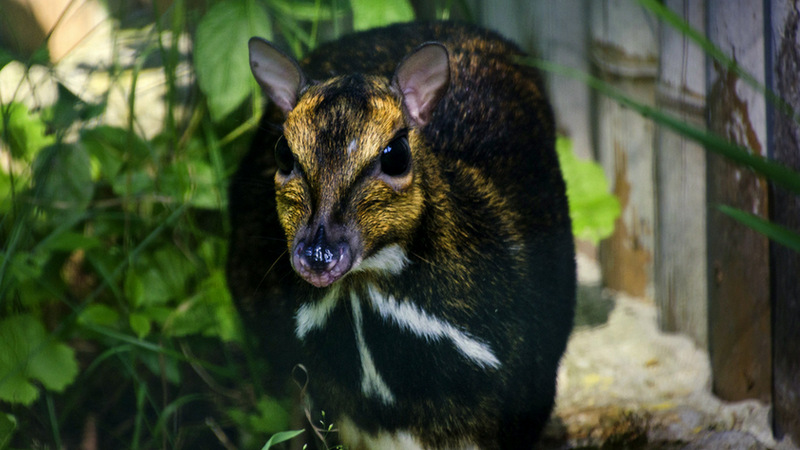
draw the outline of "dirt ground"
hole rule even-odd
[[[756,401],[724,403],[710,393],[710,367],[707,353],[693,344],[687,337],[659,332],[656,309],[651,301],[605,291],[599,287],[599,272],[595,263],[579,255],[579,289],[576,327],[561,365],[556,409],[539,450],[574,449],[798,449],[788,438],[778,443],[772,436],[770,424],[770,406]]]

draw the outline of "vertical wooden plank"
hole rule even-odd
[[[556,2],[549,0],[497,0],[492,2],[478,2],[478,16],[482,25],[501,31],[508,38],[519,44],[523,49],[549,61],[586,72],[590,70],[587,52],[588,9],[590,0],[560,0]],[[574,151],[582,158],[594,158],[591,142],[590,94],[588,86],[581,81],[544,73],[555,115],[558,132],[572,138]]]
[[[707,348],[708,315],[706,257],[706,194],[705,190],[706,156],[702,146],[663,127],[657,127],[655,143],[656,217],[654,276],[655,280],[655,299],[658,307],[660,327],[665,330],[688,334],[700,348]],[[705,53],[684,34],[667,24],[662,24],[660,34],[660,67],[656,101],[660,109],[697,127],[703,127],[705,123]],[[694,0],[667,0],[665,4],[689,22],[693,28],[703,33],[705,27],[705,2]]]
[[[536,48],[538,55],[551,62],[588,73],[590,69],[587,46],[588,40],[589,0],[535,0],[527,1],[528,7],[522,20],[535,34],[529,37],[529,42],[521,42],[531,48]],[[545,74],[555,114],[558,131],[572,140],[574,150],[579,157],[590,160],[595,157],[591,143],[590,104],[591,100],[589,88],[584,82],[566,77]]]
[[[788,433],[796,443],[800,441],[800,254],[775,243],[771,246],[772,287],[773,291],[773,409],[774,431],[779,438]],[[773,71],[771,88],[796,111],[800,111],[800,0],[772,0],[771,6],[768,54],[771,58],[767,69]],[[772,157],[800,172],[800,127],[795,120],[773,107],[770,124]],[[800,233],[800,196],[789,193],[777,186],[772,186],[771,220]]]
[[[651,121],[605,97],[599,95],[596,99],[595,123],[596,127],[595,145],[599,159],[613,185],[622,207],[621,217],[617,221],[614,234],[600,245],[600,260],[604,283],[611,288],[639,296],[653,297],[653,230],[654,226],[653,155],[654,126]],[[642,103],[654,105],[656,76],[658,64],[657,49],[657,21],[633,0],[599,0],[591,3],[591,34],[590,53],[594,66],[601,77],[626,95]]]
[[[768,240],[761,235],[737,223],[713,208],[717,204],[730,205],[767,218],[767,183],[749,171],[709,153],[707,158],[708,200],[711,206],[708,217],[709,339],[714,392],[725,400],[756,398],[769,401],[771,392],[771,342]],[[764,155],[766,148],[766,110],[764,97],[742,81],[736,73],[714,64],[709,67],[708,101],[710,130],[747,147],[753,152]],[[708,35],[714,43],[763,83],[765,62],[764,57],[763,0],[708,0]]]

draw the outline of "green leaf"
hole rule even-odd
[[[293,430],[291,431],[285,431],[276,433],[270,437],[266,444],[262,448],[262,450],[268,450],[273,446],[290,440],[298,436],[304,432],[304,430]]]
[[[44,209],[60,219],[85,211],[89,204],[94,192],[94,185],[91,175],[91,165],[89,155],[82,146],[61,143],[47,147],[40,152],[33,164],[35,196],[38,202]]]
[[[363,30],[398,22],[406,22],[414,20],[415,16],[411,4],[406,0],[350,0],[351,7],[353,12],[353,26],[355,30]]]
[[[105,326],[109,326],[113,325],[119,321],[120,316],[118,312],[107,305],[101,304],[93,304],[86,307],[81,313],[79,319],[80,323],[88,323]]]
[[[744,211],[725,205],[718,205],[718,209],[722,212],[748,227],[764,235],[770,239],[795,251],[800,253],[800,233],[793,231],[778,224],[773,223],[760,217]]]
[[[205,336],[217,336],[225,342],[241,339],[238,317],[225,281],[225,275],[223,270],[217,270],[203,281],[198,288],[198,293],[182,303],[172,311],[165,323],[164,328],[165,333],[172,336],[183,336],[195,334],[201,334]]]
[[[140,340],[146,337],[150,333],[151,329],[151,325],[150,318],[143,314],[135,313],[131,313],[129,317],[129,324],[131,328]]]
[[[194,266],[183,253],[173,247],[163,247],[151,254],[142,255],[136,262],[132,270],[128,271],[125,285],[126,293],[134,308],[145,308],[162,305],[172,300],[185,298],[187,282],[195,270]]]
[[[73,350],[65,344],[53,340],[47,333],[40,321],[29,315],[16,315],[0,321],[0,399],[8,402],[29,405],[39,397],[39,389],[31,382],[38,381],[46,389],[60,391],[73,382],[78,372],[78,367]]]
[[[272,35],[270,20],[265,10],[253,0],[230,0],[216,3],[201,20],[196,30],[194,58],[199,87],[207,96],[209,110],[214,121],[219,121],[229,114],[247,98],[254,86],[250,71],[247,42],[251,37],[258,36],[271,39]]]
[[[559,136],[557,140],[556,148],[561,168],[566,184],[573,230],[576,237],[596,243],[612,234],[614,229],[615,222],[621,211],[620,203],[615,196],[609,193],[609,187],[603,169],[596,163],[579,159],[572,151],[572,142],[568,139]]]
[[[326,5],[319,1],[278,0],[270,0],[270,6],[276,10],[278,17],[286,17],[301,21],[308,21],[312,22],[324,19],[330,19],[341,18],[346,12],[344,2],[336,2]]]
[[[44,252],[56,251],[69,252],[80,249],[87,250],[93,249],[99,247],[101,243],[97,237],[87,236],[81,233],[65,230],[48,238],[46,242],[36,250]]]
[[[227,411],[230,418],[241,428],[255,434],[271,434],[286,430],[290,423],[290,415],[286,407],[274,398],[267,396],[261,396],[256,405],[256,411],[248,412],[244,411],[240,408]]]
[[[160,190],[168,197],[174,198],[183,203],[188,203],[193,207],[205,209],[219,209],[224,196],[219,190],[214,171],[209,163],[199,158],[194,158],[187,161],[176,162],[165,168],[161,175]]]
[[[29,162],[37,152],[43,148],[54,143],[54,137],[47,135],[46,125],[38,114],[31,114],[27,107],[20,103],[12,102],[4,107],[1,111],[0,130],[0,137],[8,144],[8,148],[12,156]]]
[[[148,194],[152,194],[155,190],[155,181],[150,171],[146,168],[143,168],[134,170],[121,172],[111,181],[113,192],[121,197],[133,197]]]
[[[91,104],[84,101],[63,85],[60,82],[57,87],[58,93],[58,99],[54,105],[50,108],[47,115],[49,119],[48,121],[53,129],[60,130],[65,130],[70,126],[77,121],[85,121],[96,117],[103,113],[105,109],[105,104]]]
[[[124,166],[139,168],[143,163],[152,159],[147,145],[139,136],[125,129],[107,126],[102,126],[86,130],[81,133],[81,143],[92,158],[99,162],[101,170],[100,176],[108,180],[113,180]]]
[[[0,450],[4,450],[7,449],[10,443],[17,428],[17,421],[15,416],[8,414],[0,413]]]
[[[9,63],[15,60],[15,59],[12,54],[5,49],[1,47],[0,48],[0,70],[4,67]],[[0,446],[1,449],[3,447],[1,446]]]

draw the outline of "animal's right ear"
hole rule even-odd
[[[305,84],[305,78],[297,62],[274,47],[267,41],[261,38],[254,37],[249,40],[249,55],[251,71],[258,82],[272,101],[286,114],[292,110],[296,105],[298,94]]]

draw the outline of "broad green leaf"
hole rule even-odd
[[[280,17],[289,17],[297,20],[306,21],[318,21],[322,19],[333,19],[343,16],[346,11],[342,7],[344,2],[324,5],[322,2],[313,0],[308,1],[288,0],[270,0],[270,6],[274,8]]]
[[[172,336],[183,336],[195,334],[201,334],[205,336],[217,336],[224,341],[239,340],[240,336],[238,321],[238,317],[225,282],[224,271],[218,270],[199,285],[198,293],[185,301],[172,311],[164,326],[165,333]]]
[[[4,450],[7,449],[10,443],[17,428],[17,421],[15,416],[8,414],[0,413],[0,450]]]
[[[228,412],[229,416],[242,428],[251,432],[259,434],[266,434],[277,433],[285,430],[289,427],[290,421],[290,416],[286,407],[274,398],[267,396],[262,396],[258,401],[256,405],[256,411],[248,413],[240,409],[230,410]]]
[[[54,143],[54,137],[47,135],[46,125],[38,114],[33,114],[21,103],[13,102],[0,108],[0,136],[7,144],[12,156],[29,162],[35,154],[43,148]]]
[[[39,389],[33,384],[34,380],[49,390],[61,391],[74,380],[78,372],[78,367],[73,350],[65,344],[53,340],[47,333],[40,321],[29,315],[16,315],[0,321],[0,400],[29,405],[39,397]]]
[[[140,309],[163,305],[172,300],[185,298],[186,294],[186,287],[188,279],[194,272],[195,268],[182,252],[173,247],[163,247],[151,254],[145,254],[139,257],[132,269],[128,271],[125,285],[126,293],[132,304],[135,308]]]
[[[138,356],[142,363],[157,377],[165,376],[166,380],[173,384],[179,384],[181,379],[181,371],[179,365],[181,360],[174,358],[162,358],[161,354],[154,352],[148,352]]]
[[[33,166],[34,170],[34,186],[36,199],[43,208],[62,219],[71,215],[82,213],[87,208],[94,193],[94,184],[92,180],[90,159],[85,149],[81,146],[61,143],[47,147],[38,154]]]
[[[353,26],[355,30],[362,30],[382,26],[393,23],[413,21],[415,17],[413,9],[409,1],[405,0],[350,0],[351,7],[353,12]]]
[[[41,284],[47,278],[48,274],[45,270],[45,266],[50,260],[50,253],[43,252],[18,251],[8,257],[8,276],[6,281],[10,283],[13,288],[17,293],[24,307],[32,307],[44,301],[48,301],[52,299],[52,293]],[[7,257],[0,251],[0,261]]]
[[[129,317],[129,324],[131,328],[140,340],[141,339],[149,335],[151,329],[151,325],[150,318],[144,314],[136,313],[131,313]]]
[[[298,436],[304,432],[304,430],[293,430],[291,431],[285,431],[276,433],[270,437],[266,444],[262,448],[262,450],[268,450],[273,446],[290,440]]]
[[[154,193],[155,189],[155,179],[148,168],[141,168],[141,169],[119,172],[115,178],[111,180],[112,188],[113,192],[121,197],[132,197]]]
[[[612,234],[614,229],[615,222],[621,211],[620,205],[616,197],[609,193],[609,187],[603,170],[599,165],[591,161],[585,161],[578,158],[572,150],[572,144],[569,139],[558,137],[556,148],[566,185],[573,230],[576,237],[596,243]]]
[[[98,238],[67,230],[65,230],[47,239],[48,240],[36,250],[40,251],[58,251],[69,252],[80,249],[87,250],[99,247],[101,243]]]
[[[116,324],[120,317],[119,313],[109,306],[102,304],[92,304],[85,308],[80,314],[79,321],[83,323],[89,323],[97,325],[108,326]]]
[[[138,168],[145,162],[151,160],[151,155],[146,143],[140,137],[133,133],[121,128],[106,126],[102,126],[86,130],[81,133],[81,143],[92,158],[99,162],[101,170],[100,177],[113,181],[123,166]]]
[[[254,85],[250,71],[247,43],[251,37],[258,36],[271,39],[272,35],[270,19],[261,5],[253,0],[229,0],[224,2],[218,2],[207,12],[198,25],[195,38],[194,62],[200,89],[205,93],[212,118],[216,121],[223,119],[243,102],[251,92]]]
[[[91,104],[84,101],[76,95],[65,86],[59,83],[57,87],[58,91],[58,100],[47,112],[48,121],[53,129],[60,130],[64,130],[77,121],[86,121],[102,114],[105,109],[105,104]]]
[[[222,197],[217,185],[214,171],[209,163],[199,158],[194,158],[186,161],[177,162],[165,168],[160,179],[160,188],[164,195],[197,208],[210,209],[219,209]]]

